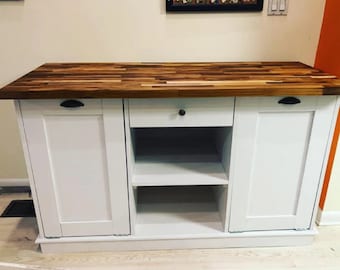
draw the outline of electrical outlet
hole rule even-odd
[[[289,0],[268,0],[268,15],[273,16],[286,16],[288,12],[288,4]]]

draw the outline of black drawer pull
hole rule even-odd
[[[82,101],[74,100],[67,100],[63,101],[60,105],[61,107],[70,108],[75,108],[84,107],[84,103],[80,102]]]
[[[180,109],[178,113],[180,116],[184,116],[186,113],[187,112],[183,109]]]
[[[286,97],[278,101],[279,104],[292,105],[298,104],[301,103],[301,100],[295,97]]]

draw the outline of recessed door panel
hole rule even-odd
[[[82,100],[84,106],[80,108],[64,108],[59,106],[60,100],[38,100],[21,101],[20,103],[33,172],[42,219],[45,237],[78,236],[109,235],[121,235],[130,233],[128,206],[125,148],[124,125],[122,101],[118,100],[90,100]]]
[[[308,229],[310,226],[327,144],[335,103],[335,97],[299,97],[300,103],[294,104],[280,104],[281,97],[254,97],[252,98],[237,98],[236,102],[231,161],[230,181],[231,185],[231,212],[229,228],[230,232],[266,230],[275,230]]]

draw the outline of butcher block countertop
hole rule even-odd
[[[42,99],[65,98],[136,98],[171,97],[214,97],[247,96],[326,95],[340,95],[340,80],[334,76],[320,71],[298,62],[235,62],[231,63],[213,62],[205,63],[49,63],[41,66],[10,84],[0,90],[0,99]]]

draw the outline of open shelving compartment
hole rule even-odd
[[[131,199],[133,220],[132,225],[134,234],[140,236],[163,235],[200,234],[220,233],[225,231],[227,195],[232,132],[232,127],[177,127],[175,128],[130,128],[130,135],[131,140],[129,165],[131,190],[133,195]]]

